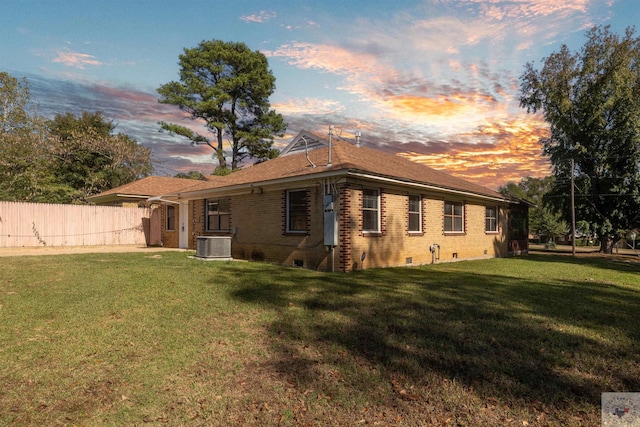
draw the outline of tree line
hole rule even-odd
[[[566,45],[542,60],[542,67],[538,70],[533,63],[526,64],[521,79],[520,105],[530,113],[542,115],[549,126],[549,136],[540,140],[543,152],[551,161],[554,179],[548,187],[540,212],[555,213],[563,220],[570,221],[574,211],[576,220],[588,225],[590,230],[599,237],[602,252],[611,252],[613,246],[631,230],[640,228],[640,38],[636,37],[634,28],[628,28],[622,36],[612,33],[609,27],[595,27],[586,33],[587,41],[579,51],[572,53]],[[575,195],[573,208],[570,195],[573,189]]]
[[[47,119],[39,115],[32,99],[27,78],[17,79],[5,72],[0,72],[0,200],[54,203],[85,203],[87,197],[148,175],[153,171],[151,151],[126,134],[115,132],[116,125],[100,112],[84,112],[78,117],[70,113],[58,114],[52,119]]]
[[[151,151],[124,133],[115,131],[116,125],[99,112],[84,112],[78,117],[70,113],[58,114],[51,120],[37,114],[27,80],[14,78],[4,71],[0,75],[0,200],[60,203],[81,203],[92,195],[149,175],[153,169]],[[269,69],[267,59],[261,52],[250,50],[245,44],[213,40],[201,42],[196,48],[187,49],[179,56],[180,80],[167,83],[158,87],[159,103],[174,105],[185,114],[186,119],[204,127],[214,138],[203,135],[182,124],[159,122],[160,130],[183,137],[193,145],[205,144],[212,148],[214,157],[218,164],[215,174],[226,174],[240,168],[245,160],[252,158],[261,161],[275,157],[280,153],[272,147],[275,135],[282,136],[287,127],[281,115],[271,108],[269,98],[275,89],[275,78]],[[199,172],[191,171],[176,175],[197,179],[203,177]]]
[[[558,205],[554,191],[556,181],[554,176],[539,178],[527,176],[518,183],[512,181],[498,188],[499,192],[504,195],[527,201],[531,204],[529,210],[529,234],[540,243],[544,243],[553,246],[558,238],[568,236],[571,232],[571,225],[570,220],[565,219]],[[577,226],[577,234],[582,240],[583,244],[593,243],[595,238],[591,225],[587,221],[581,220]],[[560,197],[569,197],[568,194]]]

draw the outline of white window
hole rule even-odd
[[[417,195],[409,195],[408,198],[408,232],[422,232],[422,203],[421,196]]]
[[[362,216],[363,232],[380,232],[380,192],[376,189],[363,189],[363,199]]]
[[[230,231],[231,228],[230,223],[230,198],[222,198],[220,199],[210,199],[206,200],[206,231]]]
[[[286,193],[286,231],[295,233],[300,232],[307,232],[307,219],[308,215],[307,206],[307,190],[288,190]]]
[[[486,207],[485,222],[485,232],[498,232],[498,207],[493,206],[491,207]]]
[[[458,202],[445,202],[444,207],[444,232],[464,232],[464,207],[462,203]]]

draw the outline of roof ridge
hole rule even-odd
[[[301,177],[327,171],[351,170],[371,174],[372,176],[389,177],[404,182],[430,185],[445,190],[462,191],[482,196],[505,198],[500,193],[448,173],[398,155],[382,151],[373,147],[357,146],[342,138],[332,139],[332,163],[328,165],[328,145],[295,152],[260,163],[254,164],[212,181],[202,182],[185,190],[192,192],[231,186],[265,182],[285,178]],[[327,142],[327,140],[317,136]]]
[[[340,147],[347,147],[345,153],[348,157],[359,151],[365,151],[365,154],[371,154],[374,160],[381,156],[385,162],[399,163],[402,165],[412,169],[416,169],[420,168],[426,171],[433,175],[437,175],[440,179],[452,181],[459,185],[447,185],[442,182],[429,182],[445,189],[460,190],[465,189],[470,190],[474,189],[482,194],[488,195],[489,194],[502,197],[500,193],[451,174],[449,172],[443,171],[396,154],[388,153],[371,147],[361,146],[356,146],[348,141],[338,140],[333,145]],[[368,171],[374,165],[359,165],[364,166],[363,170]],[[400,177],[391,173],[383,173],[383,175],[391,176]],[[357,165],[359,164],[351,159],[350,163]],[[395,168],[389,168],[389,172],[395,171]]]

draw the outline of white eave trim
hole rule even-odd
[[[193,200],[202,198],[214,193],[236,193],[240,191],[254,190],[258,188],[291,183],[295,183],[306,180],[322,179],[348,176],[398,185],[426,189],[443,193],[455,194],[464,196],[505,203],[511,203],[513,202],[505,198],[494,197],[468,191],[455,189],[412,181],[407,181],[395,178],[361,172],[350,169],[339,169],[302,175],[298,175],[277,179],[220,187],[216,187],[200,190],[175,193],[162,196],[180,200]],[[162,199],[168,203],[178,203],[180,202]]]
[[[398,179],[376,175],[373,175],[360,172],[350,171],[347,175],[361,178],[386,182],[399,185],[416,187],[441,192],[450,193],[478,198],[506,203],[511,202],[505,198],[500,198],[464,190],[460,190],[428,184],[410,181],[405,181]]]
[[[175,193],[170,195],[166,195],[163,197],[170,197],[182,200],[190,200],[199,199],[214,192],[217,193],[233,193],[244,190],[252,190],[263,187],[279,185],[309,180],[330,178],[335,177],[341,177],[347,175],[348,171],[344,169],[340,169],[301,175],[293,176],[277,179],[220,187],[216,187],[200,190]]]

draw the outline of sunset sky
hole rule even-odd
[[[276,143],[281,149],[302,129],[326,135],[331,124],[347,140],[359,129],[363,143],[441,169],[493,189],[528,175],[539,177],[550,174],[548,162],[542,157],[539,138],[547,133],[544,121],[519,107],[519,78],[527,61],[539,68],[542,59],[566,44],[574,52],[585,43],[585,31],[595,25],[611,25],[612,31],[622,35],[626,27],[640,23],[639,0],[496,0],[259,1],[255,0],[220,1],[112,0],[102,2],[83,0],[13,0],[3,2],[0,14],[0,71],[27,78],[42,115],[101,111],[121,130],[152,149],[158,175],[168,175],[195,170],[210,174],[216,166],[210,147],[192,147],[185,141],[158,131],[158,120],[196,126],[174,107],[158,104],[157,87],[178,78],[178,55],[204,40],[240,41],[267,55],[277,88],[271,99],[272,105],[289,123],[287,135]]]

